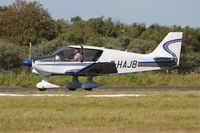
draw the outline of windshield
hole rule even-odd
[[[75,61],[80,62],[84,61],[89,62],[93,62],[98,60],[101,55],[103,51],[102,50],[92,49],[87,49],[87,48],[82,50],[81,48],[67,47],[63,47],[65,48],[62,48],[56,51],[48,58],[48,57],[44,59],[41,58],[43,62],[44,61],[48,61],[46,60],[50,61],[63,62],[71,62]]]
[[[67,48],[62,48],[53,53],[52,55],[55,56],[57,62],[58,61],[70,61],[70,59],[73,59],[75,54],[74,51],[74,49],[72,48],[65,47]]]

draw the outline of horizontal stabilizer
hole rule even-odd
[[[169,60],[178,59],[176,57],[154,57],[155,60]]]

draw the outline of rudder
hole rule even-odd
[[[170,58],[175,60],[177,64],[178,65],[179,65],[180,55],[181,50],[182,38],[183,33],[181,32],[170,32],[162,41],[158,46],[152,53],[155,59],[162,58]]]

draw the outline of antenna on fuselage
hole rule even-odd
[[[29,60],[31,60],[32,56],[32,51],[31,46],[32,48],[32,43],[30,41],[29,46]]]

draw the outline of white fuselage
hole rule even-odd
[[[49,75],[54,74],[65,75],[67,71],[68,72],[72,70],[74,70],[73,71],[82,69],[91,64],[101,62],[114,62],[116,66],[117,70],[117,73],[126,73],[137,72],[153,70],[157,70],[161,69],[161,67],[157,65],[155,65],[154,61],[155,61],[152,54],[138,54],[130,52],[123,51],[117,50],[113,50],[111,49],[87,46],[84,46],[85,49],[92,49],[101,50],[103,51],[102,54],[97,61],[83,62],[55,61],[57,60],[49,61],[50,62],[46,61],[44,62],[40,60],[36,60],[33,64],[32,66],[35,73],[45,74]],[[80,46],[70,46],[76,48]]]
[[[136,72],[152,70],[157,70],[161,68],[157,66],[153,67],[139,66],[139,63],[142,62],[150,62],[154,61],[154,60],[151,54],[138,54],[124,51],[108,49],[105,49],[102,55],[99,60],[99,62],[109,62],[114,61],[116,65],[116,67],[118,71],[118,73],[127,73]]]

